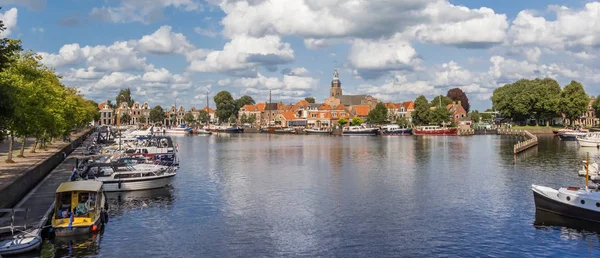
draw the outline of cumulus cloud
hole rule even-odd
[[[302,67],[298,67],[300,68],[289,68],[283,69],[282,68],[281,73],[285,75],[298,76],[305,76],[309,74],[309,72],[306,68]]]
[[[253,70],[259,65],[270,66],[274,66],[291,62],[295,60],[294,52],[288,43],[283,43],[278,36],[266,36],[261,38],[257,38],[242,36],[234,38],[224,46],[223,50],[213,51],[207,54],[205,58],[192,60],[188,69],[192,71],[201,72],[222,72],[232,74],[236,74],[235,72],[242,72],[242,74],[247,75],[246,71]]]
[[[168,7],[171,7],[186,11],[192,11],[199,10],[202,8],[201,4],[193,0],[120,0],[120,5],[113,7],[107,7],[93,8],[91,12],[91,16],[95,17],[108,22],[117,23],[137,22],[147,24],[158,20],[164,18],[163,10]]]
[[[6,29],[1,33],[0,34],[0,38],[4,38],[10,35],[17,24],[18,12],[17,8],[12,8],[3,13],[0,13],[0,20],[2,20]]]
[[[152,34],[143,36],[137,43],[137,47],[140,51],[152,53],[157,54],[170,54],[172,53],[185,54],[196,48],[194,45],[190,43],[184,35],[180,33],[175,33],[171,31],[173,27],[164,25],[166,26],[162,26]]]
[[[348,60],[351,66],[355,68],[359,76],[366,79],[372,79],[380,76],[387,71],[396,70],[411,70],[419,63],[419,59],[416,50],[410,45],[408,41],[402,39],[399,34],[389,39],[374,40],[362,39],[355,40],[352,45],[348,56]]]

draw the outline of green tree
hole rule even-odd
[[[412,112],[412,115],[413,123],[417,125],[424,125],[429,124],[429,119],[430,105],[427,99],[422,95],[415,100],[415,111]]]
[[[402,118],[399,118],[396,122],[399,126],[404,127],[408,127],[410,124],[408,120],[404,117],[400,117]]]
[[[219,121],[229,121],[229,118],[233,115],[235,116],[236,103],[231,95],[228,91],[221,91],[215,95],[213,99],[216,105],[217,110],[216,111],[216,117],[219,118]]]
[[[232,113],[228,120],[230,124],[236,123],[237,118],[235,118],[237,117],[233,114]]]
[[[584,88],[580,83],[575,81],[571,81],[568,85],[565,86],[560,95],[560,105],[562,113],[564,113],[566,118],[569,119],[570,123],[572,124],[588,110],[589,100],[589,96],[585,92]]]
[[[491,121],[493,118],[492,114],[488,113],[481,113],[481,119],[485,121]]]
[[[595,114],[597,118],[600,118],[600,95],[598,95],[592,105],[592,107],[594,110]]]
[[[363,123],[362,119],[361,119],[358,117],[354,117],[351,122],[352,125],[355,126],[361,125]]]
[[[479,122],[481,119],[481,113],[477,110],[475,110],[471,112],[468,115],[468,116],[471,120],[475,122]]]
[[[138,119],[138,123],[141,124],[146,124],[147,119],[145,115],[141,115]]]
[[[470,105],[469,100],[466,94],[459,88],[453,88],[448,91],[446,96],[457,103],[460,101],[463,108],[468,114],[470,110]]]
[[[195,124],[195,119],[192,113],[191,112],[187,112],[184,116],[183,119],[186,123],[188,126],[193,124],[194,122]]]
[[[313,97],[306,97],[305,100],[306,101],[309,103],[315,103],[315,98]]]
[[[345,118],[343,117],[338,119],[338,124],[342,127],[349,123],[349,121]]]
[[[210,117],[207,111],[205,110],[201,110],[199,113],[198,117],[198,121],[202,123],[208,124],[210,121]]]
[[[94,121],[96,121],[100,120],[99,104],[96,102],[92,100],[87,100],[91,106],[94,106],[96,111],[93,113],[93,117]]]
[[[123,125],[124,124],[129,124],[129,123],[131,120],[131,116],[129,114],[125,113],[124,112],[121,116],[120,121],[121,119],[120,123]]]
[[[246,122],[252,124],[257,120],[256,114],[252,114],[247,118]]]
[[[106,101],[107,105],[108,106],[112,109],[115,110],[117,106],[116,104],[112,103],[112,100],[108,100]]]
[[[14,86],[6,81],[2,81],[0,85],[0,140],[2,140],[10,123],[10,121],[14,116],[14,112],[17,90]],[[22,50],[21,45],[21,41],[7,38],[0,38],[0,73],[10,66],[9,65],[13,63],[15,59],[16,53]],[[6,29],[2,21],[0,19],[0,33]]]
[[[246,113],[243,113],[241,117],[240,118],[240,123],[244,124],[248,123],[248,117]]]
[[[237,111],[238,111],[245,105],[254,105],[255,103],[254,99],[251,96],[245,95],[239,98],[240,99],[235,100],[235,108],[234,113],[237,117]]]
[[[532,113],[537,122],[541,119],[546,120],[546,125],[549,125],[549,120],[559,115],[560,111],[560,101],[561,87],[554,79],[548,78],[543,79],[537,79],[530,81],[531,87],[527,91],[527,93],[530,97],[532,108]]]
[[[431,101],[430,106],[433,107],[439,107],[440,105],[445,108],[448,105],[453,103],[453,100],[445,96],[439,95],[438,95]]]
[[[430,124],[438,124],[447,123],[451,121],[451,113],[444,107],[436,107],[436,108],[430,111],[429,114],[429,119],[428,119]]]
[[[384,104],[381,102],[379,102],[374,109],[369,112],[367,118],[368,123],[375,124],[381,124],[385,123],[387,119],[387,115],[388,111]]]
[[[162,123],[165,117],[163,108],[159,105],[156,105],[150,112],[149,117],[149,121],[152,123]]]
[[[491,100],[493,105],[493,109],[496,110],[505,117],[511,118],[516,121],[523,121],[526,119],[530,118],[534,111],[535,101],[536,98],[532,98],[530,89],[534,83],[530,80],[522,79],[511,84],[507,84],[494,90]]]
[[[116,98],[116,104],[117,108],[120,104],[120,103],[124,101],[127,102],[127,106],[130,107],[133,105],[134,101],[134,100],[131,96],[131,92],[130,88],[126,88],[128,89],[121,89],[119,93]]]

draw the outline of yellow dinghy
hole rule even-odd
[[[68,236],[91,233],[98,230],[108,220],[106,200],[101,182],[91,181],[75,181],[71,182],[66,182],[61,184],[56,191],[54,214],[52,220],[52,226],[56,236]]]

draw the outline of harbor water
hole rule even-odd
[[[540,138],[539,146],[518,155],[513,155],[513,146],[520,138],[508,136],[485,135],[468,137],[346,137],[250,134],[218,136],[178,136],[173,139],[179,146],[180,168],[171,188],[167,189],[109,194],[110,220],[102,232],[92,236],[46,240],[41,251],[41,256],[166,257],[432,257],[439,256],[462,257],[577,257],[600,256],[600,239],[597,233],[557,226],[536,226],[531,183],[556,187],[584,184],[584,180],[576,175],[587,152],[598,156],[598,149],[580,149],[575,142],[562,142],[550,136]]]

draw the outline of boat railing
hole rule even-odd
[[[27,229],[27,222],[29,209],[18,208],[14,209],[0,209],[0,233],[11,232],[11,234],[14,234],[14,231],[20,229],[24,230]],[[17,225],[16,218],[17,213],[24,213],[23,225]],[[9,222],[9,225],[5,226],[5,222]],[[7,218],[4,216],[6,215],[10,216]]]

